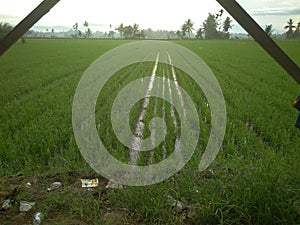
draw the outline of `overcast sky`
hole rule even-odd
[[[215,0],[186,0],[182,1],[174,0],[153,0],[149,1],[137,0],[86,0],[82,1],[74,0],[61,0],[52,10],[36,24],[40,26],[56,26],[60,25],[70,27],[77,22],[82,25],[85,20],[89,22],[93,31],[100,30],[105,31],[109,30],[109,24],[114,28],[123,23],[126,25],[138,23],[142,29],[150,28],[155,29],[178,30],[185,20],[189,18],[195,23],[194,28],[198,29],[206,18],[209,12],[216,13],[222,8]],[[237,0],[263,28],[266,24],[273,24],[277,32],[282,32],[287,20],[291,18],[295,20],[295,24],[300,22],[300,0]],[[0,0],[0,22],[8,22],[14,25],[16,24],[41,2],[41,0]],[[239,31],[238,26],[235,26],[234,31]]]

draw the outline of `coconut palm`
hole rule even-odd
[[[296,29],[294,33],[294,37],[296,38],[300,38],[300,21],[297,25]]]
[[[295,26],[294,25],[294,21],[291,19],[288,20],[290,21],[287,21],[288,26],[287,24],[284,28],[289,30],[286,32],[287,36],[287,38],[292,38],[293,36],[293,29],[297,27]]]
[[[77,38],[78,34],[78,23],[75,23],[73,26],[73,28],[75,32],[74,37]]]
[[[274,29],[273,30],[273,26],[271,23],[270,25],[266,25],[265,30],[266,33],[270,36],[272,36]]]
[[[132,28],[133,28],[133,38],[135,39],[139,38],[139,34],[140,30],[139,29],[139,25],[135,23],[134,24]]]
[[[190,36],[192,32],[192,30],[194,30],[193,26],[194,24],[195,23],[190,20],[192,19],[189,19],[182,25],[181,29],[182,29],[183,36],[185,36],[186,32],[188,33],[190,39]]]
[[[123,38],[124,26],[122,22],[117,28],[114,29],[116,30],[120,33],[120,37]]]

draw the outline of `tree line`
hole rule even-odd
[[[107,33],[105,33],[105,37],[110,38],[116,38],[116,30],[118,33],[117,37],[124,39],[138,39],[155,38],[155,33],[159,34],[167,39],[229,39],[230,35],[229,31],[232,27],[232,21],[228,15],[225,19],[223,16],[224,12],[222,8],[221,10],[216,13],[209,13],[205,21],[203,21],[201,25],[196,31],[194,27],[194,23],[191,19],[187,19],[180,27],[177,31],[154,31],[150,29],[140,29],[139,25],[136,22],[132,25],[125,25],[122,23],[117,27],[113,30],[110,24],[110,31]],[[79,29],[79,25],[77,22],[73,25],[72,30],[72,38],[91,38],[93,34],[92,30],[89,28],[89,24],[86,20],[83,24],[84,29],[83,31]],[[289,19],[284,27],[286,30],[285,34],[286,38],[290,39],[295,38],[300,38],[300,21],[295,26],[295,21]],[[11,31],[13,27],[7,23],[0,22],[0,39],[2,39],[7,33]],[[265,26],[265,31],[268,35],[272,36],[274,30],[272,24]],[[51,37],[55,37],[53,28]],[[23,42],[25,42],[25,35],[22,39]]]
[[[232,27],[232,20],[227,16],[224,20],[223,17],[224,10],[222,9],[217,13],[209,13],[207,19],[202,23],[202,27],[199,28],[196,32],[195,38],[198,39],[229,39],[230,35],[229,31]],[[176,34],[180,39],[191,38],[191,35],[194,29],[194,22],[193,22],[189,19],[184,22],[185,23],[181,26],[181,30],[176,30]]]

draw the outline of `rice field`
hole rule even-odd
[[[169,157],[179,145],[181,130],[186,120],[182,119],[171,101],[178,101],[181,105],[185,104],[180,87],[187,93],[196,107],[200,128],[200,137],[192,157],[184,168],[165,181],[148,186],[140,187],[123,186],[115,189],[105,188],[110,181],[94,172],[81,154],[75,139],[72,124],[72,105],[77,86],[86,69],[101,55],[114,48],[130,42],[121,40],[41,40],[29,39],[26,44],[16,43],[0,60],[0,207],[6,198],[13,200],[11,208],[0,211],[0,224],[31,224],[34,212],[42,212],[44,224],[300,224],[300,218],[300,131],[294,127],[297,111],[290,106],[300,90],[297,85],[253,40],[203,41],[179,41],[173,42],[194,52],[209,66],[217,79],[223,92],[227,111],[226,133],[219,154],[207,170],[200,172],[197,166],[208,143],[212,121],[210,107],[203,91],[189,75],[175,66],[157,61],[164,55],[156,53],[152,62],[141,62],[124,67],[113,75],[105,84],[98,97],[95,109],[95,124],[99,137],[111,155],[127,165],[145,166],[155,164]],[[115,134],[111,120],[111,111],[114,101],[122,89],[139,78],[147,88],[144,98],[134,104],[129,114],[129,125],[134,136],[129,146],[124,146]],[[300,41],[279,41],[278,43],[300,66]],[[167,129],[164,140],[157,145],[160,130],[150,124],[154,116],[165,120]],[[80,178],[99,178],[99,187],[90,190],[81,188]],[[19,203],[23,200],[36,202],[35,206],[27,213],[19,213]],[[136,153],[133,149],[142,148],[141,141],[147,138],[154,147],[151,151],[143,151]],[[46,191],[47,187],[56,181],[62,182],[63,188],[50,192]],[[151,95],[159,94],[171,100],[167,101]],[[26,188],[27,182],[31,182],[31,188]],[[172,61],[172,55],[165,60]]]

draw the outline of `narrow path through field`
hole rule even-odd
[[[149,113],[147,110],[150,100],[151,93],[154,85],[158,85],[156,90],[158,92],[162,91],[163,99],[168,93],[171,106],[170,107],[170,113],[174,127],[174,135],[176,136],[174,146],[174,150],[181,153],[182,144],[180,138],[180,124],[177,122],[181,119],[181,123],[185,121],[186,116],[186,112],[185,105],[183,97],[174,66],[172,65],[172,61],[171,56],[167,53],[168,60],[170,65],[166,65],[166,66],[163,70],[163,80],[161,88],[159,88],[160,83],[155,83],[155,78],[158,65],[159,56],[160,54],[158,52],[156,59],[152,72],[151,76],[145,95],[138,118],[133,131],[134,135],[130,143],[130,148],[129,161],[132,165],[136,165],[139,158],[139,150],[141,149],[141,145],[145,124],[144,120],[146,112]],[[154,153],[153,149],[155,144],[155,135],[157,131],[156,126],[151,126],[150,129],[151,137],[150,135],[151,144],[153,147],[148,153],[147,161],[147,165],[153,164],[153,159]],[[183,114],[183,118],[179,118],[176,113],[176,109],[174,106],[174,102],[175,98],[179,99],[182,108]],[[162,147],[162,159],[166,159],[167,155],[166,141],[164,140]],[[166,108],[165,101],[163,101],[162,108],[162,115],[164,122],[166,119]],[[156,97],[154,104],[153,115],[156,115],[158,110],[158,101]],[[176,89],[172,87],[171,81],[173,77]]]
[[[142,106],[142,108],[138,117],[138,119],[134,127],[134,135],[132,140],[130,144],[130,149],[129,160],[130,164],[135,165],[137,164],[137,161],[139,157],[139,150],[141,146],[141,141],[143,137],[144,124],[143,120],[148,106],[155,79],[158,64],[159,56],[159,52],[158,52],[151,76],[146,92]]]
[[[151,137],[150,135],[151,143],[151,150],[149,150],[148,155],[147,161],[147,165],[149,165],[153,164],[154,148],[155,146],[156,128],[154,124],[153,123],[151,127],[150,128]],[[155,117],[157,113],[158,99],[159,98],[155,98],[155,102],[153,111],[153,115],[155,115]],[[157,96],[159,91],[160,92],[159,86],[160,88],[160,82],[157,82],[157,86],[156,93]]]

